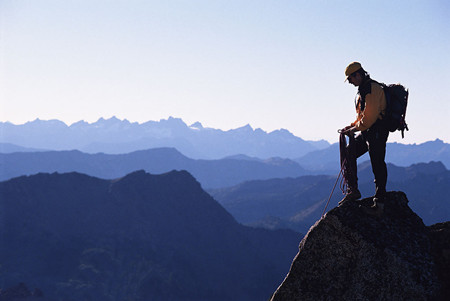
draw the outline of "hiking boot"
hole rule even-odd
[[[373,202],[374,202],[372,206],[368,208],[360,205],[360,208],[367,214],[378,217],[382,215],[384,211],[384,202],[381,201],[381,200],[376,197],[374,197]]]
[[[352,189],[348,190],[346,195],[345,196],[339,203],[339,205],[342,205],[344,203],[348,201],[355,201],[361,198],[361,194],[359,190],[357,189]]]
[[[374,203],[378,201],[379,202],[383,202],[385,200],[386,196],[386,190],[385,188],[381,188],[377,187],[376,190],[376,192],[373,199]]]

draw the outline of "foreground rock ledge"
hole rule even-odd
[[[300,244],[298,253],[294,259],[289,272],[284,281],[272,296],[272,301],[317,300],[444,300],[448,290],[444,284],[449,284],[450,222],[426,227],[418,216],[409,208],[406,196],[403,192],[389,192],[384,214],[378,217],[365,214],[359,206],[369,206],[372,202],[370,198],[355,202],[348,202],[330,211],[311,228]]]

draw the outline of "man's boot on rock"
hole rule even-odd
[[[346,194],[344,198],[339,202],[339,205],[341,205],[346,202],[349,201],[355,201],[361,198],[361,194],[359,190],[356,188],[352,188],[348,189]]]
[[[384,211],[384,207],[385,195],[386,194],[385,190],[378,190],[377,188],[377,192],[373,199],[373,204],[370,208],[365,207],[361,207],[363,211],[367,214],[375,216],[380,216],[382,215]]]

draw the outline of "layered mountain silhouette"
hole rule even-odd
[[[301,163],[288,159],[277,158],[261,159],[244,155],[236,155],[217,160],[197,160],[186,157],[174,148],[158,148],[123,154],[89,154],[78,151],[20,151],[0,153],[0,180],[5,180],[22,175],[29,175],[41,172],[70,172],[74,171],[106,179],[116,178],[139,169],[143,169],[152,173],[162,173],[174,170],[187,170],[199,180],[205,189],[233,186],[245,181],[264,179],[294,177],[320,173],[336,175],[339,168],[337,152],[332,159],[326,157],[331,155],[325,149],[326,156],[314,157],[319,152],[314,152],[306,156],[307,160]],[[363,162],[364,157],[358,161]]]
[[[226,131],[203,127],[201,123],[197,122],[189,126],[180,119],[171,117],[166,120],[150,121],[141,124],[113,117],[109,119],[101,118],[92,124],[81,120],[69,126],[58,120],[36,120],[19,125],[15,125],[8,122],[0,122],[0,152],[5,153],[21,151],[62,150],[78,150],[88,153],[96,153],[121,154],[154,148],[169,147],[175,148],[190,158],[199,159],[219,159],[231,156],[240,155],[265,159],[273,157],[288,158],[294,160],[306,169],[318,174],[334,174],[339,165],[339,152],[337,143],[330,145],[326,140],[316,141],[306,141],[283,129],[268,133],[260,129],[254,129],[249,125]],[[450,145],[440,140],[436,140],[418,144],[407,145],[396,143],[388,143],[386,157],[388,162],[401,166],[408,166],[416,163],[434,161],[441,161],[450,169]]]
[[[305,233],[309,228],[321,215],[336,180],[336,176],[323,176],[303,176],[295,178],[259,180],[245,182],[232,187],[209,190],[212,196],[218,201],[240,222],[244,224],[268,228],[290,228]],[[408,167],[399,167],[388,163],[388,190],[396,190],[407,191],[411,202],[411,206],[423,219],[425,224],[429,225],[447,220],[450,215],[450,197],[446,189],[450,179],[450,173],[441,162],[419,163]],[[374,195],[373,175],[370,162],[366,161],[360,164],[358,168],[359,188],[364,196]],[[331,208],[335,206],[343,196],[337,187],[330,202]]]
[[[291,260],[297,249],[299,234],[292,231],[273,231],[249,228],[241,225],[201,188],[200,184],[186,171],[174,171],[160,175],[151,175],[141,170],[118,179],[105,180],[78,173],[52,174],[43,173],[31,176],[24,176],[0,183],[0,286],[12,287],[22,282],[31,287],[37,287],[51,300],[245,300],[267,300],[283,278]]]
[[[143,169],[150,173],[159,174],[174,170],[188,170],[239,222],[249,225],[268,228],[289,228],[305,233],[320,215],[333,186],[336,176],[301,176],[308,173],[296,163],[287,159],[274,158],[266,160],[244,156],[235,156],[219,160],[194,160],[186,157],[174,149],[162,148],[119,155],[87,154],[76,151],[29,152],[5,154],[0,154],[0,179],[5,180],[22,175],[30,175],[42,172],[78,172],[105,179],[118,178],[136,170]],[[388,163],[389,175],[388,189],[408,191],[412,200],[412,206],[421,216],[428,225],[445,219],[450,213],[445,183],[449,180],[449,172],[442,163],[437,162],[415,164],[408,167],[400,167]],[[359,164],[360,188],[364,195],[373,195],[373,176],[369,161]],[[342,195],[337,188],[330,203],[337,204]]]
[[[407,196],[401,192],[390,192],[387,197],[384,213],[378,216],[367,215],[362,209],[371,205],[372,199],[348,202],[332,210],[314,225],[300,243],[299,251],[293,261],[288,275],[273,295],[271,301],[362,300],[448,300],[450,277],[450,222],[438,224],[426,228],[421,219],[409,208]]]
[[[241,182],[256,179],[265,179],[282,177],[296,177],[308,173],[295,162],[288,159],[272,158],[265,160],[255,159],[251,160],[247,158],[243,159],[231,158],[216,160],[196,160],[188,158],[173,148],[160,148],[118,155],[102,154],[88,154],[77,151],[53,151],[31,152],[20,152],[5,154],[0,154],[0,181],[23,175],[30,175],[42,172],[78,172],[106,179],[111,179],[121,177],[133,171],[142,169],[155,174],[164,173],[173,170],[187,170],[201,183],[204,188],[213,188],[236,185]]]
[[[32,152],[45,151],[41,149],[30,148],[24,147],[9,143],[0,143],[0,153],[5,153],[24,152]]]
[[[58,120],[52,120],[46,121],[37,119],[21,125],[15,125],[8,122],[0,122],[0,132],[2,132],[0,143],[8,143],[30,148],[53,150],[69,150],[76,149],[84,152],[93,153],[103,152],[113,154],[127,153],[140,150],[163,147],[174,147],[191,158],[202,159],[219,159],[231,155],[242,154],[262,158],[278,157],[293,158],[321,148],[328,147],[329,143],[325,141],[305,141],[284,129],[278,130],[268,133],[260,129],[254,129],[249,125],[226,131],[210,128],[204,128],[198,121],[189,127],[180,119],[171,117],[167,120],[149,121],[141,124],[113,117],[109,119],[100,118],[95,124],[80,121],[69,126]]]

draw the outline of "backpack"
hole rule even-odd
[[[405,120],[409,91],[403,85],[399,84],[391,84],[389,85],[381,84],[385,93],[386,99],[386,112],[383,118],[384,122],[386,126],[390,132],[394,132],[398,130],[402,132],[402,138],[404,138],[404,132],[409,130]]]

